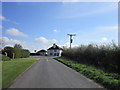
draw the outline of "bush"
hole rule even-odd
[[[94,80],[95,81],[99,83],[105,87],[106,88],[112,90],[119,90],[120,89],[119,85],[120,87],[120,78],[119,80],[120,75],[115,73],[106,73],[99,69],[97,69],[94,67],[87,66],[82,64],[79,64],[75,62],[66,60],[67,59],[55,58],[57,60],[74,69],[79,72],[83,74],[87,77]]]
[[[13,58],[13,54],[14,50],[13,52],[14,48],[12,47],[6,46],[8,47],[6,47],[2,50],[2,54],[5,55],[6,55],[7,52],[7,56],[10,58]]]
[[[10,59],[10,58],[4,55],[2,55],[2,61],[9,61]]]
[[[12,59],[14,54],[14,58],[21,58],[25,58],[30,56],[30,54],[29,50],[23,49],[22,50],[22,46],[18,44],[15,44],[14,48],[12,47],[6,47],[2,50],[2,54],[6,55],[7,52],[7,55],[10,59],[11,57]]]
[[[21,58],[25,58],[30,56],[30,54],[29,50],[22,49],[21,52]]]
[[[63,50],[62,57],[69,59],[76,62],[88,65],[91,65],[106,71],[109,72],[116,72],[116,73],[120,72],[120,71],[118,71],[119,62],[118,59],[120,58],[118,58],[120,55],[120,50],[119,46],[113,45],[115,44],[111,45],[100,45],[102,46],[95,45],[91,45],[91,44],[87,46],[82,45],[78,47],[70,49],[67,49]]]

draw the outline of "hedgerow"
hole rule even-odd
[[[112,72],[119,73],[120,71],[118,68],[118,66],[120,66],[119,60],[120,52],[120,47],[115,45],[116,44],[110,45],[100,45],[102,46],[94,45],[91,44],[87,46],[83,45],[81,45],[81,46],[70,49],[64,49],[62,55],[62,57],[69,59],[76,62],[88,65],[91,65],[106,71],[108,72]]]
[[[8,54],[6,55],[10,58],[25,58],[30,56],[30,54],[29,50],[25,49],[22,49],[22,46],[19,44],[15,44],[15,46],[13,47],[7,46],[2,50],[2,54],[4,55]]]
[[[54,58],[57,60],[60,62],[61,62],[70,67],[74,69],[78,72],[82,73],[83,74],[87,77],[97,82],[98,83],[99,83],[105,87],[106,88],[112,90],[119,90],[120,89],[119,85],[120,87],[120,75],[115,73],[107,73],[99,69],[94,68],[96,67],[88,66],[83,64],[79,64],[73,61],[71,61],[64,59],[58,58]]]

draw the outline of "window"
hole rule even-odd
[[[57,56],[59,56],[59,53],[57,53]]]
[[[54,53],[54,56],[56,56],[56,53]]]
[[[55,53],[57,50],[54,50]]]
[[[52,53],[49,54],[52,56]]]

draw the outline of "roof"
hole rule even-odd
[[[47,52],[47,51],[43,49],[39,51],[37,52]]]
[[[62,48],[61,48],[55,44],[52,44],[54,45],[46,50],[56,50],[57,49],[62,50]]]

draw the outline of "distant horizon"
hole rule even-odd
[[[118,43],[118,3],[116,2],[3,2],[2,5],[2,15],[0,15],[0,19],[2,22],[2,27],[0,24],[0,29],[2,29],[2,31],[3,35],[0,37],[0,41],[2,38],[4,45],[3,47],[9,45],[9,46],[13,46],[17,43],[22,45],[24,49],[28,49],[31,53],[35,50],[39,50],[43,49],[47,50],[50,47],[55,43],[60,47],[64,46],[68,48],[69,46],[69,36],[66,34],[76,34],[76,35],[73,39],[72,47],[79,46],[79,45],[98,44],[110,44],[113,40],[117,45]]]

